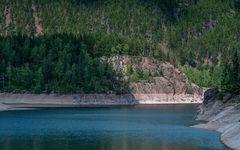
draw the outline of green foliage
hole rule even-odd
[[[0,64],[5,68],[1,68],[2,72],[1,73],[5,78],[6,85],[0,84],[0,90],[13,91],[29,91],[38,93],[45,92],[58,92],[62,93],[66,92],[89,93],[105,93],[110,91],[117,92],[119,88],[127,89],[126,85],[122,81],[115,79],[120,76],[112,70],[111,65],[101,63],[97,57],[90,53],[89,44],[82,39],[67,35],[57,35],[53,36],[44,36],[33,38],[22,36],[4,37],[0,37],[0,59],[8,65]],[[8,44],[11,43],[11,46]]]
[[[149,72],[144,70],[142,70],[138,68],[135,73],[134,75],[134,79],[137,80],[148,80],[149,78]]]
[[[129,76],[129,81],[135,82],[145,80],[146,81],[150,81],[151,77],[150,73],[148,71],[140,69],[141,68],[137,68],[134,70],[132,70],[132,74],[129,74],[128,78]]]
[[[213,64],[215,65],[219,63],[222,55],[223,54],[231,49],[240,49],[239,39],[240,35],[239,31],[240,29],[240,23],[239,12],[236,12],[236,10],[231,8],[231,3],[233,0],[228,1],[208,0],[199,0],[196,5],[192,5],[187,8],[175,22],[171,23],[168,34],[169,44],[172,50],[171,53],[174,53],[169,57],[175,57],[178,63],[182,65],[190,65],[194,67],[198,65],[205,64]]]
[[[195,68],[188,66],[181,67],[181,71],[186,74],[186,75],[189,79],[191,81],[203,87],[220,87],[221,82],[221,78],[219,76],[222,72],[222,70],[220,66],[208,66],[204,65]]]
[[[10,91],[17,90],[29,90],[37,92],[47,91],[66,92],[105,92],[109,90],[118,90],[116,85],[123,83],[110,84],[116,74],[111,71],[111,67],[104,65],[99,65],[98,57],[103,56],[110,56],[116,54],[154,57],[164,61],[168,61],[177,66],[181,66],[182,71],[188,76],[190,80],[202,86],[219,87],[225,92],[234,91],[239,90],[239,85],[235,84],[239,79],[239,65],[238,60],[232,50],[240,50],[240,13],[239,9],[240,4],[239,0],[142,0],[72,0],[26,0],[22,1],[10,0],[4,0],[0,2],[0,12],[5,15],[0,16],[0,63],[0,75],[7,79],[6,89]],[[138,70],[134,71],[129,65],[127,73],[133,81],[148,80],[150,75],[147,71]],[[36,12],[39,19],[39,24],[43,29],[44,36],[34,37],[36,30],[35,20],[32,8],[33,3],[36,7]],[[11,10],[7,13],[6,14],[6,10]]]
[[[202,64],[206,59],[210,59],[214,64],[218,63],[218,56],[225,51],[235,48],[240,48],[238,41],[239,33],[240,21],[238,9],[239,0],[220,1],[218,0],[150,0],[117,0],[113,1],[107,0],[93,0],[89,1],[83,0],[62,0],[58,1],[48,0],[37,0],[35,1],[27,0],[19,2],[14,0],[2,1],[0,7],[0,11],[4,12],[6,6],[11,10],[10,15],[10,24],[6,25],[5,17],[0,18],[0,28],[4,28],[0,32],[1,35],[26,35],[33,36],[36,29],[31,7],[34,3],[42,27],[45,35],[54,35],[59,33],[72,35],[85,38],[88,45],[92,45],[93,52],[90,53],[96,56],[117,54],[147,56],[151,56],[177,64],[183,65],[188,64],[194,67],[198,64]],[[159,46],[164,43],[168,44],[166,48]],[[167,47],[172,49],[168,52]]]
[[[229,56],[224,59],[222,63],[223,71],[221,78],[221,88],[223,93],[225,93],[229,92],[238,94],[240,90],[240,64],[238,51],[234,50],[236,51],[232,51]]]
[[[130,64],[127,64],[127,71],[126,75],[129,76],[131,76],[134,72],[133,67],[132,69],[132,64],[128,63]]]

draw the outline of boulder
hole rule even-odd
[[[204,95],[204,99],[203,103],[205,104],[209,104],[208,103],[217,99],[218,99],[220,91],[219,93],[219,90],[216,88],[212,88],[214,89],[209,89],[205,91]]]
[[[226,93],[224,97],[223,95],[223,103],[226,103],[231,100],[234,96],[234,94],[232,93],[227,93],[227,95]]]

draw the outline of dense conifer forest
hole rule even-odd
[[[122,87],[127,87],[126,83],[120,79],[122,75],[113,71],[110,64],[104,64],[99,62],[100,56],[125,55],[129,55],[141,57],[146,56],[165,61],[169,61],[184,72],[189,78],[193,82],[201,86],[210,87],[216,87],[220,88],[222,92],[238,92],[240,88],[240,70],[239,66],[240,32],[240,0],[56,0],[2,0],[0,4],[0,52],[0,91],[27,91],[40,93],[43,92],[66,92],[89,93],[105,93],[111,91],[118,93],[123,93]]]

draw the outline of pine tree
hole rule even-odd
[[[32,86],[32,82],[33,84],[32,79],[33,79],[32,76],[32,71],[30,69],[28,64],[26,64],[26,65],[20,68],[19,69],[19,76],[20,82],[19,87],[21,87],[23,89],[30,90]]]
[[[43,84],[44,86],[44,78],[42,70],[42,68],[40,67],[35,74],[35,84],[34,91],[35,93],[39,93],[42,92],[43,88],[44,90]]]
[[[224,58],[222,61],[222,65],[223,69],[221,77],[221,89],[223,93],[230,92],[239,92],[240,86],[239,82],[240,76],[239,71],[240,73],[238,53],[236,50],[232,52],[231,55],[230,59]],[[231,62],[228,61],[230,60]]]
[[[12,67],[9,65],[6,69],[6,76],[7,80],[6,78],[7,82],[7,89],[8,91],[12,89],[11,86],[12,88],[12,80],[13,76],[12,71]]]
[[[222,60],[222,64],[221,65],[223,69],[221,76],[221,92],[224,93],[228,92],[230,89],[230,85],[229,87],[230,81],[230,76],[231,72],[230,74],[230,68],[227,60],[226,58]]]
[[[233,52],[232,61],[232,65],[231,76],[231,80],[232,88],[233,92],[239,92],[240,85],[239,80],[240,82],[239,77],[240,79],[239,71],[240,67],[239,69],[239,60],[238,53],[236,50]]]

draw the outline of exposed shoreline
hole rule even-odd
[[[229,103],[225,104],[220,101],[216,101],[209,104],[200,106],[200,112],[197,117],[197,120],[207,121],[207,123],[199,124],[192,127],[218,131],[221,133],[220,140],[228,147],[235,150],[240,150],[240,104],[234,103]]]
[[[0,111],[6,110],[26,108],[35,108],[58,107],[91,107],[108,106],[135,105],[142,104],[140,105],[163,104],[198,104],[202,103],[202,97],[199,95],[194,95],[180,94],[176,95],[170,94],[126,94],[122,95],[108,94],[68,94],[64,95],[50,94],[22,94],[4,93],[0,93]]]

